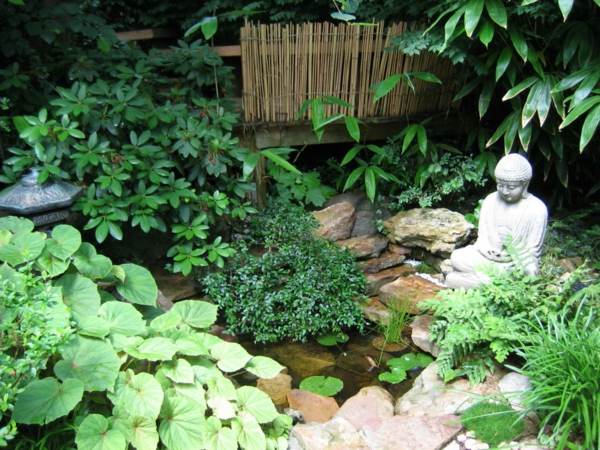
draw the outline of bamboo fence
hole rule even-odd
[[[325,95],[333,96],[352,104],[354,109],[335,105],[328,105],[325,110],[327,114],[343,113],[357,118],[411,116],[449,109],[457,89],[457,71],[448,59],[439,59],[432,53],[408,56],[398,52],[385,51],[391,44],[391,38],[400,34],[408,28],[405,23],[394,24],[386,28],[383,22],[369,26],[353,26],[342,23],[305,23],[300,25],[256,24],[247,22],[241,30],[241,54],[243,78],[243,105],[245,122],[250,123],[272,122],[283,123],[297,120],[297,114],[305,100]],[[374,103],[374,92],[370,87],[392,75],[406,72],[430,72],[442,80],[442,85],[414,79],[415,92],[404,82],[400,82],[390,93]],[[298,119],[310,119],[309,111]]]

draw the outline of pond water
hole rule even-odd
[[[331,376],[341,379],[345,385],[342,391],[334,397],[339,405],[343,404],[347,399],[358,393],[361,388],[373,385],[380,386],[389,391],[396,400],[410,389],[414,380],[421,371],[417,370],[410,371],[406,380],[400,383],[395,384],[379,381],[378,374],[388,371],[389,367],[386,362],[403,354],[414,351],[411,347],[412,343],[409,336],[402,336],[406,345],[387,346],[384,350],[379,349],[382,338],[377,332],[364,335],[356,334],[350,336],[348,342],[342,343],[337,346],[324,346],[313,340],[305,343],[288,341],[275,344],[256,344],[248,340],[240,339],[240,343],[253,356],[267,356],[287,367],[287,372],[292,378],[292,389],[297,388],[302,380],[313,375]]]

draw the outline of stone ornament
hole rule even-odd
[[[512,245],[519,253],[519,258],[524,265],[525,273],[529,275],[536,275],[539,269],[539,263],[546,230],[548,213],[546,205],[539,199],[527,192],[533,169],[527,159],[518,154],[510,154],[500,160],[495,170],[495,176],[497,180],[497,191],[487,196],[481,208],[477,241],[472,245],[455,250],[451,256],[451,262],[454,270],[446,276],[446,286],[453,288],[463,287],[468,289],[489,281],[488,273],[495,267],[504,270],[511,270],[515,265],[505,247],[508,239],[512,239]]]

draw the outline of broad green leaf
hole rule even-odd
[[[164,361],[171,360],[176,351],[176,347],[172,339],[161,337],[157,337],[153,338],[149,338],[137,347],[132,346],[127,346],[123,348],[124,351],[134,357],[140,359],[146,359],[150,361]]]
[[[417,132],[422,125],[416,124],[414,124],[407,127],[405,136],[404,137],[402,149],[402,154],[409,147],[417,133]]]
[[[40,425],[51,422],[58,418],[69,414],[73,409],[81,400],[83,396],[84,387],[82,381],[75,379],[67,379],[62,384],[54,378],[50,377],[46,377],[42,379],[34,381],[25,386],[24,390],[18,394],[12,415],[12,419],[19,423],[32,424],[36,424]]]
[[[354,145],[347,153],[340,164],[340,166],[343,166],[353,160],[356,156],[364,147],[363,145]]]
[[[125,271],[125,278],[121,283],[117,284],[116,288],[119,294],[132,303],[144,305],[155,305],[158,295],[158,289],[155,281],[151,273],[145,268],[135,264],[123,264],[119,266]]]
[[[279,373],[286,367],[283,366],[274,360],[270,358],[262,356],[255,356],[245,365],[244,369],[260,378],[267,379],[275,377]]]
[[[123,406],[129,414],[148,417],[154,420],[158,417],[163,403],[164,394],[160,383],[150,374],[143,372],[135,374],[130,369],[126,372],[120,372],[114,387],[114,393],[109,393],[108,396],[113,403],[118,406]]]
[[[563,16],[564,20],[565,21],[566,21],[568,16],[570,13],[574,3],[574,0],[558,0],[559,7]]]
[[[544,81],[540,85],[538,92],[537,109],[538,117],[541,125],[543,126],[548,116],[552,102],[552,98],[551,94],[552,84],[550,77],[545,77]]]
[[[288,171],[294,173],[301,175],[303,173],[285,159],[269,150],[262,150],[261,153],[263,155],[267,158],[283,168]]]
[[[207,405],[212,411],[213,415],[221,420],[230,420],[236,416],[236,409],[232,403],[226,399],[222,397],[216,396],[212,396],[207,401]]]
[[[447,45],[454,34],[455,30],[460,19],[466,11],[467,4],[456,11],[447,21],[444,27],[444,45]]]
[[[46,240],[46,250],[56,257],[64,261],[75,253],[81,245],[82,241],[80,232],[72,226],[60,224],[52,229],[51,238]]]
[[[44,250],[46,234],[38,232],[20,234],[13,237],[10,244],[0,247],[0,260],[6,262],[11,265],[15,266],[26,262],[35,260],[42,252]]]
[[[266,438],[259,424],[251,414],[247,412],[241,412],[231,423],[232,430],[233,430],[242,449],[247,450],[258,450],[266,448]]]
[[[205,301],[195,300],[186,300],[177,302],[173,306],[171,311],[181,317],[181,323],[186,324],[194,328],[199,328],[201,329],[208,328],[216,322],[217,316],[218,306]]]
[[[391,372],[386,372],[379,374],[378,379],[382,381],[386,381],[393,384],[399,383],[406,379],[407,375],[405,370],[399,367],[392,367]]]
[[[526,101],[523,107],[522,114],[522,126],[525,127],[533,117],[538,107],[538,103],[542,96],[543,84],[541,79],[532,86]]]
[[[515,115],[513,120],[509,122],[504,137],[504,149],[505,155],[509,153],[513,145],[518,131],[519,125],[518,115]]]
[[[588,114],[584,122],[581,133],[579,149],[581,153],[589,143],[597,129],[600,118],[600,104],[588,113]]]
[[[111,260],[107,257],[102,255],[98,255],[94,246],[91,244],[83,242],[74,255],[73,262],[75,266],[85,277],[99,279],[106,277],[110,273],[112,266]]]
[[[223,397],[229,400],[237,400],[237,395],[235,387],[229,379],[224,377],[220,372],[218,375],[211,374],[205,381],[207,387],[207,391],[210,397],[214,396],[218,396]],[[198,378],[198,374],[196,372],[196,378]],[[194,367],[195,373],[196,371],[196,367]]]
[[[140,312],[131,304],[117,301],[110,301],[101,305],[99,312],[99,316],[104,319],[110,328],[111,333],[116,333],[127,336],[143,335],[146,331],[145,322]]]
[[[341,391],[343,387],[343,381],[334,377],[312,376],[301,381],[299,388],[323,396],[332,396]]]
[[[424,126],[420,125],[419,125],[417,129],[417,138],[419,149],[423,156],[427,156],[427,147],[428,143],[426,130]]]
[[[507,15],[505,7],[502,0],[486,0],[485,5],[489,15],[492,20],[497,24],[502,27],[506,29],[507,27]]]
[[[219,369],[225,372],[234,372],[243,368],[252,357],[240,344],[227,342],[221,342],[210,349],[211,356],[217,360],[217,365]]]
[[[63,380],[73,378],[83,381],[86,392],[97,391],[112,390],[121,365],[121,361],[112,346],[106,342],[101,340],[76,335],[61,348],[63,359],[55,365],[54,371],[59,378]]]
[[[528,47],[526,41],[524,40],[520,31],[517,27],[508,27],[509,35],[515,49],[524,61],[527,61],[528,51]]]
[[[66,272],[71,262],[59,259],[51,254],[45,249],[44,250],[41,255],[36,259],[36,264],[41,271],[46,271],[49,277],[56,277]]]
[[[81,423],[78,429],[75,441],[79,450],[125,450],[127,447],[126,439],[120,431],[116,429],[110,429],[110,425],[108,419],[98,414],[89,414]]]
[[[336,11],[337,12],[333,12],[330,14],[333,19],[342,20],[340,21],[350,22],[356,19],[356,16],[355,16],[351,14],[343,13]]]
[[[495,81],[497,82],[506,71],[512,59],[512,49],[508,46],[506,46],[499,55],[496,67],[495,74]]]
[[[190,384],[194,382],[194,372],[192,367],[188,361],[184,359],[179,359],[175,358],[174,360],[168,361],[163,362],[162,366],[162,370],[165,376],[166,376],[174,382],[177,383],[186,383]]]
[[[365,187],[366,193],[371,202],[375,202],[376,188],[376,184],[375,173],[371,167],[367,167],[365,170]]]
[[[72,309],[76,319],[91,316],[96,316],[100,306],[100,296],[97,285],[89,279],[77,274],[65,274],[54,283],[62,289],[63,302]]]
[[[512,88],[503,96],[502,100],[505,101],[511,99],[530,87],[537,82],[540,81],[540,77],[534,76],[528,78],[516,86]]]
[[[597,69],[588,68],[586,69],[577,71],[562,79],[559,83],[554,86],[553,90],[554,92],[566,90],[571,88],[578,84],[585,79],[592,73]]]
[[[389,93],[398,83],[402,79],[402,74],[395,74],[385,79],[379,83],[375,92],[373,102],[375,102],[381,98]]]
[[[480,20],[484,5],[485,1],[483,0],[470,0],[466,8],[464,16],[464,21],[465,31],[468,37],[471,37]]]
[[[173,398],[169,397],[164,400],[160,413],[161,422],[159,428],[159,435],[162,441],[169,450],[189,450],[190,445],[193,441],[194,448],[208,448],[203,438],[202,432],[205,422],[204,413],[198,408],[196,404],[187,398],[179,397]]]
[[[489,20],[483,19],[478,36],[481,42],[487,47],[489,43],[493,40],[495,30],[494,26]]]
[[[265,423],[273,421],[279,414],[276,410],[272,400],[267,394],[255,387],[249,386],[242,386],[237,391],[238,404],[241,409],[250,413],[260,423]]]
[[[203,414],[207,407],[206,402],[206,393],[203,388],[201,383],[198,381],[196,381],[192,384],[182,384],[174,383],[172,388],[167,390],[166,394],[170,397],[177,397],[181,396],[185,397],[194,402]]]
[[[584,113],[599,103],[600,103],[600,96],[595,96],[586,99],[575,107],[567,116],[559,127],[561,129],[569,125],[578,118]]]
[[[589,96],[589,95],[596,86],[600,78],[600,69],[593,72],[587,76],[585,80],[583,80],[575,92],[572,99],[571,105],[577,105]]]
[[[238,445],[235,434],[230,428],[222,426],[221,421],[215,417],[209,417],[205,422],[202,434],[206,450],[238,450]]]
[[[149,417],[137,415],[130,415],[125,422],[127,433],[127,437],[136,450],[154,450],[158,448],[159,437],[155,420]]]
[[[188,335],[177,339],[175,343],[177,348],[177,354],[181,355],[192,356],[197,356],[202,355],[207,356],[210,354],[208,348],[204,345],[204,341],[200,338],[198,334]]]
[[[351,138],[357,142],[361,141],[360,140],[360,134],[359,121],[354,117],[345,115],[344,119],[348,133],[351,137]]]
[[[498,140],[502,135],[506,133],[507,129],[512,126],[514,122],[519,120],[519,111],[513,111],[510,115],[506,117],[502,123],[498,128],[491,138],[490,138],[486,144],[486,148],[490,146]]]
[[[321,125],[325,120],[325,113],[322,101],[318,98],[312,100],[311,106],[312,118],[313,130],[316,134],[319,142],[324,131]]]
[[[357,168],[349,175],[349,176],[344,186],[343,191],[345,191],[354,185],[354,184],[357,180],[362,174],[365,170],[366,168],[365,166],[361,166]]]
[[[524,127],[520,126],[519,127],[518,133],[521,144],[521,145],[526,152],[528,151],[531,140],[532,132],[533,128],[531,122]]]
[[[175,327],[181,323],[181,317],[176,313],[171,310],[169,312],[160,315],[152,320],[150,324],[150,327],[159,332],[163,332],[167,330],[171,329]]]
[[[243,163],[243,173],[244,179],[251,175],[254,170],[260,159],[260,153],[256,152],[249,152],[246,156]]]
[[[218,26],[218,21],[217,17],[213,16],[204,17],[200,23],[200,27],[203,35],[204,35],[205,40],[209,40],[216,33]]]
[[[79,331],[79,334],[94,337],[103,338],[109,334],[110,328],[104,319],[96,316],[89,316],[78,320],[77,327]]]
[[[33,232],[35,225],[31,220],[19,217],[13,216],[8,216],[0,218],[0,230],[4,230],[9,231],[16,235],[28,233]]]

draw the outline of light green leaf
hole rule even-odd
[[[522,110],[522,126],[525,127],[533,117],[538,107],[538,103],[543,94],[541,91],[543,90],[542,80],[540,80],[534,84],[531,89]],[[549,91],[548,94],[549,97]]]
[[[183,300],[175,303],[172,308],[171,311],[181,317],[181,323],[189,325],[190,327],[203,329],[208,328],[216,322],[217,316],[218,306],[205,301],[195,300]]]
[[[324,119],[319,125],[319,128],[322,128],[329,124],[334,122],[338,120],[343,117],[344,117],[344,115],[340,113],[338,113]],[[313,130],[316,131],[318,130]]]
[[[176,383],[186,383],[190,384],[194,382],[194,372],[191,365],[187,360],[183,359],[179,359],[175,358],[174,360],[168,361],[163,362],[162,366],[162,370],[164,375]]]
[[[171,360],[176,351],[176,347],[172,339],[160,337],[146,339],[143,343],[136,347],[127,345],[123,349],[124,351],[134,357],[140,359],[146,359],[150,361],[164,361]]]
[[[483,19],[481,27],[478,35],[481,42],[487,47],[489,43],[493,40],[495,30],[494,26],[489,20]]]
[[[524,40],[520,31],[517,27],[509,27],[509,35],[515,49],[524,61],[527,61],[528,51],[528,47],[526,41]]]
[[[81,400],[83,396],[84,387],[82,381],[75,379],[67,379],[62,384],[54,378],[47,377],[40,380],[36,380],[28,384],[20,394],[19,392],[12,415],[12,419],[19,423],[32,424],[36,424],[40,425],[51,422],[58,418],[69,414],[73,409]]]
[[[237,395],[235,387],[231,381],[219,373],[218,375],[214,374],[211,374],[204,380],[207,387],[208,392],[209,396],[218,396],[223,397],[229,400],[237,400]],[[196,373],[196,377],[198,380],[198,375],[196,371],[197,367],[193,367]]]
[[[246,156],[244,160],[243,167],[243,177],[246,178],[251,175],[251,174],[260,160],[260,153],[256,152],[249,152]]]
[[[354,105],[351,104],[343,100],[336,97],[327,95],[322,95],[321,98],[323,102],[323,104],[328,105],[336,105],[348,108],[354,108]]]
[[[406,371],[399,367],[392,367],[391,372],[386,372],[379,374],[378,379],[382,381],[386,381],[393,384],[399,383],[406,379],[407,376]]]
[[[203,414],[207,407],[206,402],[206,393],[203,388],[201,383],[198,381],[196,381],[192,384],[179,384],[175,383],[172,389],[167,389],[167,396],[172,397],[177,397],[181,396],[185,397],[194,402]]]
[[[56,277],[66,272],[70,264],[70,261],[63,261],[50,254],[47,250],[44,250],[40,256],[36,259],[36,264],[41,271],[46,271],[49,277]]]
[[[363,145],[354,145],[347,153],[340,164],[340,166],[343,166],[353,160],[355,157],[364,147]]]
[[[19,217],[13,216],[9,216],[0,218],[0,230],[4,230],[9,231],[16,235],[21,234],[29,233],[33,231],[35,226],[31,220]]]
[[[156,302],[158,295],[158,289],[155,281],[151,273],[145,268],[135,264],[123,264],[119,266],[125,271],[125,279],[116,286],[117,291],[127,300],[133,303],[137,304],[153,306]]]
[[[465,13],[467,5],[465,5],[456,11],[447,21],[444,27],[444,45],[448,44],[454,33],[458,23],[460,19]]]
[[[182,319],[178,314],[170,310],[169,312],[160,315],[152,320],[149,326],[160,333],[173,328],[180,324]]]
[[[237,391],[238,404],[241,409],[248,412],[253,415],[256,420],[261,423],[266,423],[274,420],[279,414],[276,410],[272,400],[267,394],[255,387],[249,386],[242,386]]]
[[[94,337],[103,338],[109,334],[110,330],[108,325],[105,320],[99,317],[95,316],[89,316],[78,320],[77,327],[79,331],[79,334]]]
[[[115,429],[110,429],[110,425],[108,419],[98,414],[90,414],[80,424],[75,441],[79,450],[125,450],[127,447],[126,439],[120,431]]]
[[[46,240],[46,250],[56,257],[64,261],[76,252],[82,243],[81,235],[79,231],[73,227],[68,225],[60,224],[52,229],[51,238]]]
[[[258,450],[266,448],[266,438],[259,424],[251,414],[247,412],[241,412],[231,423],[232,430],[233,430],[242,449],[247,450]]]
[[[505,101],[510,99],[514,97],[522,92],[540,80],[540,78],[536,76],[532,76],[520,83],[516,86],[512,88],[503,96],[502,100]]]
[[[10,244],[0,247],[0,260],[5,261],[9,264],[15,266],[26,262],[35,260],[42,252],[44,248],[46,235],[44,233],[36,232],[31,233],[25,233],[17,235],[12,239]]]
[[[375,202],[376,188],[376,184],[377,186],[374,169],[368,166],[365,170],[365,185],[366,193],[371,202]]]
[[[274,360],[270,358],[262,356],[254,356],[244,367],[247,371],[261,378],[266,379],[273,378],[285,368],[285,366],[283,366]]]
[[[483,0],[470,0],[467,6],[464,16],[464,21],[465,31],[468,37],[471,37],[479,22],[483,9],[485,1]]]
[[[262,150],[261,153],[263,155],[267,158],[283,168],[288,171],[294,173],[301,175],[303,173],[300,171],[285,159],[269,150]]]
[[[354,140],[357,142],[361,141],[360,140],[360,134],[359,121],[354,117],[345,115],[344,119],[348,133],[352,138]]]
[[[342,20],[340,21],[350,22],[356,19],[356,17],[355,16],[351,14],[343,13],[336,11],[337,12],[333,12],[330,14],[333,19]]]
[[[126,372],[120,372],[114,387],[114,393],[109,393],[108,397],[115,405],[124,407],[129,414],[140,416],[148,417],[155,421],[159,414],[164,397],[162,387],[155,377],[150,374],[143,372],[135,374],[130,369]]]
[[[205,423],[202,433],[206,450],[237,450],[238,446],[234,432],[229,427],[222,427],[221,421],[215,417],[209,417]]]
[[[83,382],[86,391],[95,391],[112,390],[121,365],[121,361],[111,345],[104,341],[96,339],[76,335],[64,345],[61,350],[63,359],[55,365],[54,371],[59,378],[63,380],[74,378],[81,380]]]
[[[324,396],[332,396],[341,391],[343,387],[343,381],[334,377],[312,376],[302,380],[300,384],[300,389]]]
[[[377,101],[381,98],[389,93],[398,83],[402,79],[402,74],[395,74],[391,76],[378,83],[377,87],[375,91],[373,102]]]
[[[365,170],[366,168],[365,166],[361,166],[357,168],[349,175],[349,176],[344,186],[343,191],[345,191],[354,185],[354,184],[357,180],[362,174]]]
[[[145,322],[141,313],[132,305],[127,303],[116,301],[110,301],[101,305],[99,312],[99,316],[104,319],[110,328],[111,333],[116,333],[127,336],[143,335],[146,331]]]
[[[600,104],[588,113],[588,114],[584,122],[582,129],[580,140],[580,145],[579,149],[581,153],[589,143],[597,129],[600,118]]]
[[[221,420],[229,420],[235,417],[236,413],[236,410],[233,404],[225,398],[217,396],[212,396],[207,401],[207,406],[211,408],[213,415]]]
[[[54,285],[62,289],[63,302],[72,309],[76,319],[91,316],[96,316],[100,306],[100,295],[96,284],[89,279],[77,274],[67,274],[58,279]]]
[[[189,450],[189,444],[193,442],[195,448],[209,448],[204,440],[202,431],[205,423],[204,412],[199,409],[195,403],[188,399],[183,397],[167,397],[164,401],[160,412],[161,422],[159,428],[159,434],[162,441],[169,450]]]
[[[565,21],[566,21],[568,16],[570,13],[574,3],[574,0],[558,0],[559,7],[563,16],[564,20]]]
[[[600,103],[600,96],[595,96],[586,99],[575,107],[567,116],[559,127],[561,129],[569,125],[578,118],[584,113],[599,103]]]
[[[210,349],[211,356],[217,360],[217,365],[219,369],[225,372],[234,372],[244,367],[246,364],[252,357],[240,344],[227,342],[222,342],[215,345]]]
[[[85,277],[99,279],[106,277],[110,273],[112,266],[111,260],[107,257],[102,255],[98,255],[94,246],[91,244],[83,242],[74,255],[73,262],[75,266]]]
[[[203,35],[204,35],[205,40],[209,40],[216,33],[218,26],[218,21],[217,17],[211,16],[207,16],[209,17],[204,17],[200,23],[200,27]]]
[[[486,0],[485,5],[489,15],[492,20],[497,24],[502,27],[506,29],[507,27],[507,15],[505,7],[502,0]]]
[[[155,450],[158,446],[159,437],[155,420],[149,417],[137,415],[130,415],[125,422],[125,425],[128,433],[127,436],[129,440],[136,450]]]

